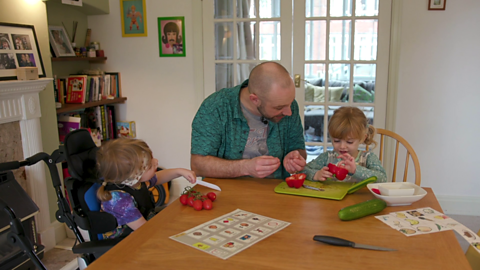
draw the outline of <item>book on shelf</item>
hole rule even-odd
[[[86,92],[87,82],[87,75],[71,75],[73,76],[69,76],[66,80],[67,94],[65,103],[85,103]]]
[[[116,122],[117,136],[118,138],[125,137],[136,138],[136,128],[135,121],[118,121]]]
[[[58,129],[59,139],[60,143],[63,143],[66,135],[70,132],[81,128],[81,117],[75,116],[59,116],[57,126],[58,124]]]

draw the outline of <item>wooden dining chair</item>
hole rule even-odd
[[[394,132],[385,129],[377,128],[377,134],[380,135],[379,148],[379,158],[385,168],[384,154],[385,150],[386,138],[391,138],[395,143],[395,148],[393,164],[392,182],[396,182],[397,170],[398,158],[400,150],[401,150],[400,146],[401,144],[406,151],[405,165],[403,177],[403,182],[407,182],[408,170],[409,162],[411,157],[414,167],[415,173],[415,184],[420,186],[421,182],[421,175],[420,166],[417,155],[411,145],[402,137]],[[366,150],[369,150],[368,144],[367,146]]]
[[[470,264],[473,270],[474,269],[480,269],[480,253],[471,245],[470,245],[465,255]],[[480,230],[477,234],[477,237],[480,236]]]

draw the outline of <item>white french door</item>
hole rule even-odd
[[[296,83],[296,99],[301,109],[301,115],[304,126],[308,160],[331,148],[327,127],[329,118],[335,109],[341,106],[355,106],[361,108],[376,127],[385,127],[390,31],[391,0],[207,0],[203,0],[204,82],[205,97],[222,88],[235,86],[247,79],[250,71],[257,64],[264,61],[276,61],[285,66]]]

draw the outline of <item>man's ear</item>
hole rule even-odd
[[[260,105],[260,101],[257,95],[253,93],[252,92],[249,96],[250,101],[257,106],[259,106]]]

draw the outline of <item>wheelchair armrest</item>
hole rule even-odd
[[[74,254],[94,254],[96,258],[97,257],[98,257],[106,252],[111,248],[125,238],[117,238],[115,239],[108,239],[95,241],[91,241],[78,244],[73,247],[72,250]]]

